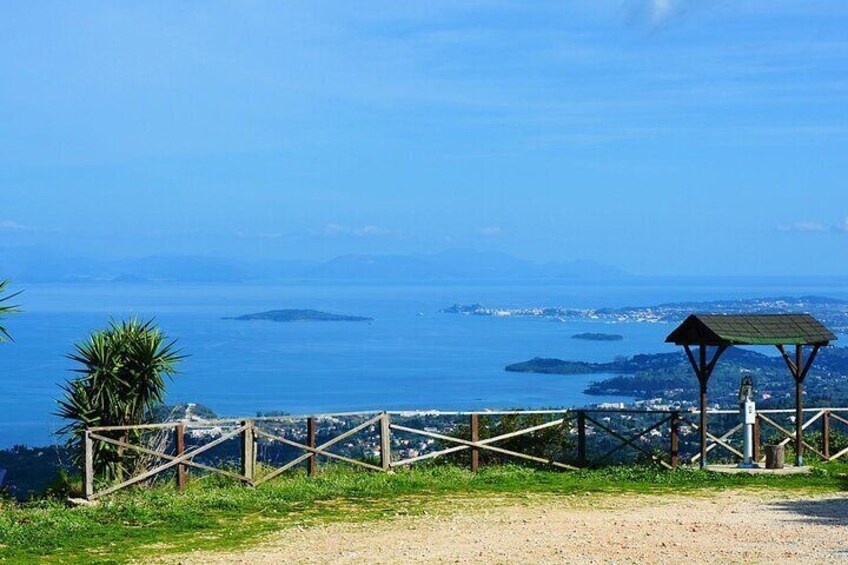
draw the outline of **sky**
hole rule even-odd
[[[343,254],[436,253],[453,247],[502,252],[540,261],[589,259],[646,275],[790,275],[799,273],[848,276],[848,2],[840,1],[596,0],[583,2],[455,1],[294,2],[246,0],[158,2],[4,2],[0,10],[0,251],[23,248],[99,259],[188,254],[214,257],[324,259]]]

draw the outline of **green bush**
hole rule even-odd
[[[184,357],[176,348],[176,340],[169,340],[151,321],[145,322],[132,318],[123,322],[111,322],[107,328],[95,332],[86,340],[76,344],[74,353],[67,356],[79,366],[74,371],[82,375],[67,382],[63,388],[65,395],[59,402],[59,409],[56,414],[69,422],[58,434],[68,434],[67,445],[74,460],[78,465],[82,463],[84,433],[89,426],[120,426],[140,424],[148,421],[153,408],[164,401],[165,379],[175,374],[177,364]],[[99,441],[94,444],[95,477],[105,480],[119,480],[136,472],[138,464],[142,459],[139,453]],[[131,443],[138,443],[142,433],[134,430],[118,432],[116,439]]]

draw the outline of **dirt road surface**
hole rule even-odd
[[[675,563],[771,563],[783,561],[797,563],[848,562],[848,495],[809,495],[737,490],[669,496],[651,495],[595,495],[580,497],[532,497],[525,499],[459,499],[437,514],[355,523],[342,523],[282,530],[246,550],[222,553],[199,552],[169,558],[164,562],[189,564],[364,563]]]

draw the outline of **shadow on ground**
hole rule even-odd
[[[842,526],[848,526],[848,498],[820,498],[819,499],[782,501],[771,504],[772,508],[790,514],[789,519],[798,519],[803,522],[819,525]]]

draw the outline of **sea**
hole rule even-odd
[[[535,357],[555,357],[572,360],[607,361],[617,356],[675,350],[663,341],[672,328],[669,324],[629,323],[465,316],[439,312],[454,303],[507,307],[553,306],[576,307],[616,307],[651,305],[668,302],[813,294],[848,299],[846,286],[696,285],[689,283],[584,285],[555,283],[521,284],[493,281],[477,284],[298,283],[273,285],[223,284],[157,284],[99,283],[18,285],[25,291],[17,299],[25,311],[4,321],[15,342],[0,344],[0,449],[19,444],[34,446],[56,442],[61,423],[54,413],[63,382],[74,376],[74,364],[66,356],[77,342],[109,322],[133,315],[154,320],[188,355],[168,388],[168,403],[194,402],[207,406],[221,417],[255,416],[259,411],[305,414],[367,410],[463,410],[565,407],[632,400],[627,398],[589,396],[583,393],[588,384],[608,375],[547,375],[504,372],[505,365]],[[373,322],[306,322],[234,321],[224,317],[284,308],[307,308],[374,318]],[[623,341],[600,342],[571,339],[579,332],[606,332],[624,335]]]

